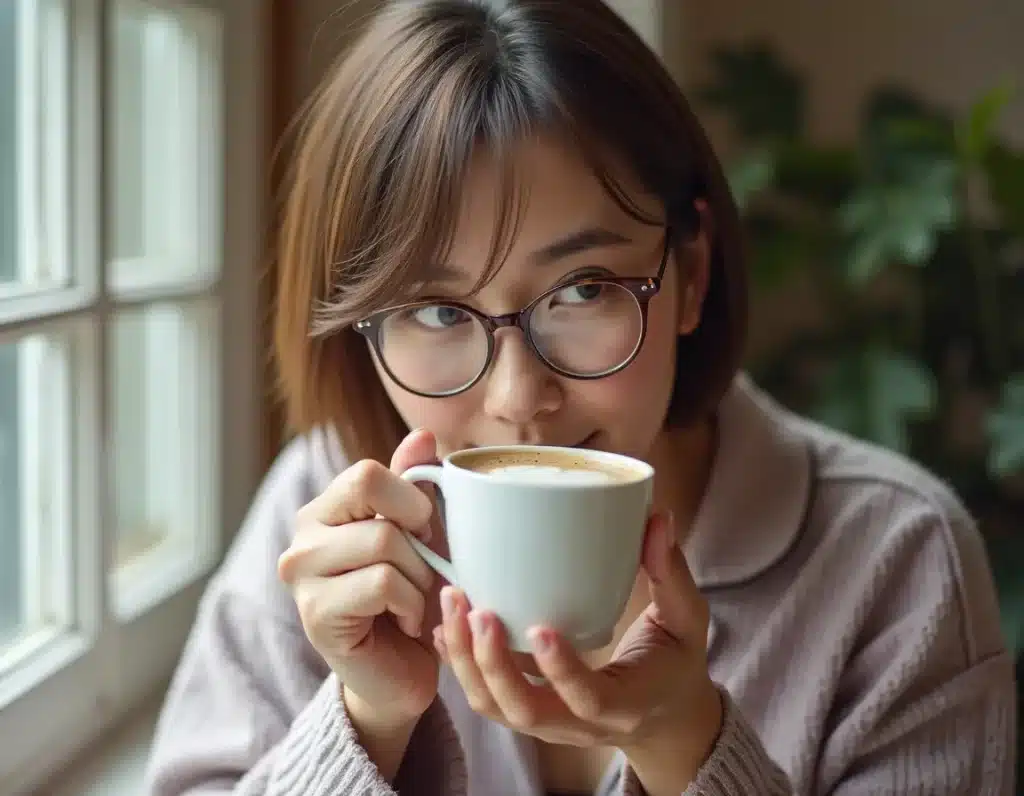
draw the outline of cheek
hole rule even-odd
[[[575,393],[578,403],[587,406],[589,412],[604,418],[605,428],[616,438],[615,442],[623,451],[643,454],[661,428],[669,403],[675,378],[675,359],[677,336],[674,313],[669,302],[664,302],[657,313],[652,303],[647,334],[643,347],[630,366],[621,372],[607,378],[590,382],[567,383],[567,387]]]
[[[397,386],[377,364],[374,360],[378,375],[390,400],[409,429],[428,428],[438,437],[439,457],[465,446],[462,435],[466,427],[465,418],[472,416],[475,411],[475,391],[448,398],[437,399],[425,398],[406,391]]]

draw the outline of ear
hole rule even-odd
[[[682,250],[685,267],[680,269],[679,312],[678,332],[682,336],[689,335],[697,329],[701,321],[703,305],[707,292],[710,278],[711,242],[713,235],[713,221],[710,210],[705,200],[699,199],[693,202],[700,221],[698,232],[691,241],[685,244]]]

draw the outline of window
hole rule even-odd
[[[62,764],[164,683],[176,663],[204,582],[242,516],[259,475],[257,441],[260,371],[257,281],[260,274],[264,164],[260,4],[203,0],[0,0],[0,738],[0,781],[6,794],[39,788]]]

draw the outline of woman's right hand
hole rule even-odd
[[[397,726],[417,721],[436,697],[439,661],[432,645],[432,626],[425,627],[424,617],[436,613],[427,607],[437,602],[433,571],[421,559],[399,529],[404,528],[427,540],[433,511],[432,500],[418,487],[398,475],[413,465],[436,462],[436,442],[428,431],[409,434],[396,450],[389,469],[372,460],[359,461],[342,472],[325,491],[298,512],[296,532],[292,544],[279,558],[279,576],[291,589],[308,639],[344,684],[346,700],[353,695],[374,713],[375,721],[385,719]]]

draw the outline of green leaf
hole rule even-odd
[[[936,403],[936,391],[932,373],[920,363],[906,356],[879,346],[873,346],[853,351],[833,362],[828,368],[823,382],[821,399],[812,410],[812,416],[826,424],[897,451],[906,452],[909,447],[908,422],[912,419],[925,417],[933,411]]]
[[[750,152],[728,168],[728,178],[731,191],[740,210],[746,210],[752,197],[769,187],[775,179],[775,154],[767,148],[759,148]]]
[[[993,144],[985,155],[983,165],[987,178],[991,198],[999,210],[1007,226],[1018,235],[1024,236],[1024,152],[1016,152],[998,144]]]
[[[787,141],[777,149],[777,190],[795,197],[826,208],[834,208],[848,197],[860,178],[860,167],[855,153],[849,149],[807,146],[797,142]]]
[[[908,168],[902,180],[870,184],[860,189],[839,208],[839,224],[850,240],[846,265],[848,278],[855,284],[862,284],[895,262],[917,265],[925,264],[935,251],[939,233],[952,225],[956,216],[956,170],[952,161],[936,159],[927,164],[920,163],[913,169]]]
[[[1024,472],[1024,373],[1014,377],[1004,385],[999,406],[991,412],[988,418],[987,426],[991,447],[989,461],[990,472],[997,477],[1004,477]]]
[[[806,268],[821,256],[822,243],[811,231],[765,212],[751,212],[744,220],[744,227],[750,243],[750,270],[753,283],[759,290],[768,290],[778,287],[794,274]]]
[[[803,127],[806,103],[804,82],[799,74],[782,61],[766,43],[754,42],[739,46],[717,48],[712,54],[716,79],[699,94],[709,104],[728,113],[737,132],[753,141],[784,140],[798,137]]]
[[[864,155],[868,171],[878,180],[900,179],[907,171],[936,160],[955,161],[957,152],[954,122],[947,114],[926,104],[905,90],[888,87],[874,92],[866,103],[862,128]]]
[[[1006,81],[983,95],[973,106],[970,112],[958,130],[958,138],[961,151],[967,163],[972,165],[981,163],[993,142],[993,132],[1000,115],[1012,100],[1014,93],[1013,85]]]

